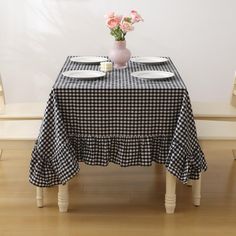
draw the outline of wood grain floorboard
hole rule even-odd
[[[57,188],[53,187],[45,190],[45,207],[40,209],[35,206],[35,189],[28,181],[28,172],[30,157],[30,152],[26,151],[9,150],[3,152],[3,158],[0,162],[0,236],[35,236],[39,235],[86,236],[157,236],[161,235],[168,236],[179,236],[219,235],[236,236],[236,163],[233,159],[231,151],[212,151],[206,152],[208,164],[208,171],[203,175],[201,207],[196,208],[191,204],[191,188],[177,182],[177,206],[175,215],[166,215],[164,207],[165,183],[165,169],[160,165],[154,165],[150,167],[138,167],[122,168],[112,164],[105,168],[88,166],[81,164],[81,170],[79,176],[74,178],[70,183],[70,203],[69,212],[63,214],[58,212],[57,203]]]

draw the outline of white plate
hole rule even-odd
[[[73,62],[75,62],[83,64],[99,64],[99,63],[107,61],[108,59],[104,57],[100,57],[88,56],[84,56],[82,57],[72,57],[70,60]]]
[[[146,70],[148,71],[138,71],[131,73],[132,76],[137,78],[146,79],[154,80],[154,79],[158,80],[170,78],[174,77],[174,73],[165,71],[150,71]]]
[[[71,71],[67,71],[62,73],[63,75],[64,76],[72,78],[85,79],[92,79],[104,77],[106,75],[105,73],[100,71],[86,70],[69,70]]]
[[[130,59],[132,62],[146,64],[157,64],[167,62],[168,60],[167,58],[159,57],[134,57]]]

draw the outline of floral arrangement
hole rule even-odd
[[[114,36],[116,41],[124,41],[127,33],[134,30],[134,26],[133,25],[138,22],[143,21],[143,19],[136,10],[132,10],[129,16],[116,15],[115,12],[109,12],[109,13],[105,15],[106,20],[106,24],[107,26],[110,30],[111,35]]]

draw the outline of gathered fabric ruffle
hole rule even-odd
[[[42,155],[39,151],[38,144],[36,143],[32,156],[30,171],[30,182],[35,185],[41,187],[47,187],[65,183],[79,172],[79,162],[84,162],[85,164],[92,165],[106,166],[110,163],[118,164],[122,167],[137,166],[151,166],[153,162],[161,164],[164,164],[168,171],[174,175],[185,184],[190,179],[199,179],[199,173],[207,169],[205,158],[199,146],[196,146],[193,150],[183,146],[176,140],[170,137],[161,136],[147,137],[149,136],[139,137],[126,136],[122,137],[89,137],[72,135],[69,138],[68,142],[60,146],[56,153],[48,157]]]
[[[79,172],[79,165],[78,160],[72,147],[68,143],[60,146],[56,153],[49,157],[48,157],[43,154],[39,152],[38,144],[36,140],[36,143],[32,153],[32,157],[30,165],[30,170],[29,181],[33,184],[39,187],[48,187],[61,184],[65,184],[67,182]]]
[[[191,152],[190,152],[188,148],[183,146],[178,142],[179,141],[174,139],[171,145],[165,162],[165,166],[168,171],[175,176],[182,182],[185,184],[187,183],[189,179],[195,180],[199,179],[199,177],[200,173],[207,170],[207,164],[203,153],[198,143],[196,143],[196,145]]]

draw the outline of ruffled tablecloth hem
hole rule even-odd
[[[166,137],[124,137],[120,138],[114,137],[79,137],[73,136],[67,144],[61,145],[60,149],[50,157],[44,157],[40,154],[39,149],[36,143],[32,156],[30,171],[30,182],[34,185],[41,187],[49,187],[51,186],[65,183],[75,176],[79,171],[79,161],[89,165],[107,166],[109,163],[113,163],[122,166],[120,167],[139,166],[151,166],[153,163],[164,164],[167,170],[175,176],[182,182],[185,183],[190,179],[198,179],[201,172],[207,170],[207,165],[203,154],[199,146],[190,149],[183,146],[176,140],[171,140]]]

